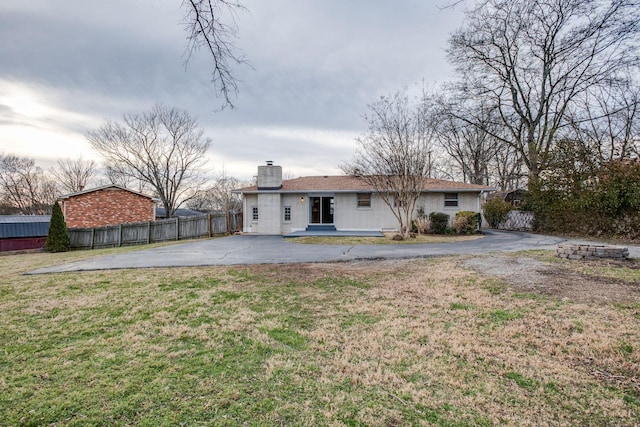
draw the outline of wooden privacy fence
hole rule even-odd
[[[150,222],[131,223],[92,228],[73,228],[69,230],[72,248],[87,249],[147,244],[172,240],[179,240],[213,236],[242,230],[242,213],[236,213],[227,215],[206,215],[191,217],[178,217]]]

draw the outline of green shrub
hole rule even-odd
[[[512,209],[511,204],[497,197],[495,197],[486,201],[483,206],[483,210],[484,216],[491,228],[497,228],[499,224],[506,220],[508,214]]]
[[[478,213],[471,211],[461,211],[456,214],[453,225],[456,230],[458,234],[473,234],[477,232],[479,228],[479,217]]]
[[[590,175],[587,179],[577,180],[571,176],[560,175],[564,179],[539,178],[529,183],[530,194],[526,205],[535,213],[534,227],[537,231],[552,233],[576,233],[598,237],[621,236],[631,240],[640,239],[640,162],[613,162],[600,168],[595,174]]]
[[[447,234],[448,230],[449,218],[450,218],[448,214],[437,212],[433,212],[429,214],[430,229],[432,233],[439,234]]]
[[[63,252],[70,249],[70,238],[61,208],[57,201],[56,201],[53,207],[51,219],[47,238],[45,244],[46,250],[50,252]]]

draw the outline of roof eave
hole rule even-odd
[[[339,190],[325,189],[302,189],[298,190],[232,190],[232,194],[287,194],[310,193],[320,193],[324,192],[329,193],[373,193],[378,192],[372,189],[343,189]],[[494,188],[438,188],[434,189],[423,189],[422,192],[431,193],[458,192],[487,192],[498,191]]]
[[[90,193],[103,190],[110,188],[115,188],[123,190],[152,200],[155,202],[159,201],[159,199],[155,197],[151,196],[132,190],[126,188],[118,185],[112,184],[108,184],[110,185],[106,185],[90,189],[64,195],[59,196],[56,200],[65,200],[69,198]]]

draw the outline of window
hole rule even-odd
[[[291,207],[289,206],[285,206],[283,209],[283,218],[284,222],[290,222],[291,220]]]
[[[357,207],[371,207],[371,193],[357,193]]]
[[[444,206],[447,207],[458,207],[458,193],[445,193],[444,196]]]
[[[254,207],[256,206],[252,207],[252,221],[258,221],[259,216],[258,213],[258,207]]]

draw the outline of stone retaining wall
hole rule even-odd
[[[580,244],[559,244],[557,248],[557,256],[561,258],[576,260],[588,260],[609,259],[624,260],[628,258],[629,254],[628,248],[624,247],[608,245]]]

